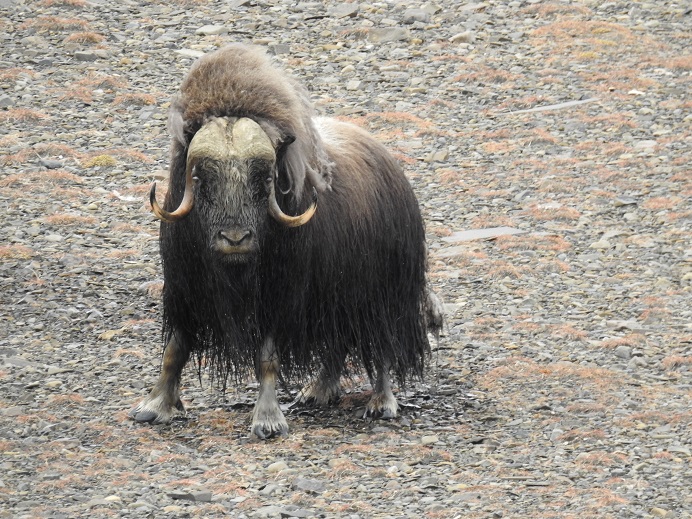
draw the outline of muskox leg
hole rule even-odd
[[[184,414],[185,410],[179,396],[180,379],[184,367],[190,356],[190,351],[185,341],[179,339],[174,333],[164,351],[162,367],[158,381],[148,396],[129,412],[129,416],[139,422],[146,422],[154,424],[169,423],[174,416]]]
[[[261,439],[269,438],[277,435],[284,436],[288,434],[288,425],[280,408],[276,395],[276,382],[278,378],[280,366],[273,339],[269,336],[263,344],[258,361],[257,376],[260,384],[258,397],[253,414],[251,432]]]
[[[319,374],[301,389],[292,405],[304,405],[325,406],[339,400],[341,393],[341,386],[340,381],[345,359],[345,354],[335,359],[331,366],[324,365]]]
[[[439,298],[432,290],[430,286],[426,286],[426,298],[424,308],[425,312],[426,326],[427,330],[435,335],[435,336],[439,341],[439,336],[444,324],[444,306]]]
[[[378,369],[377,379],[375,384],[374,393],[365,409],[364,418],[379,418],[389,419],[397,417],[398,405],[392,391],[389,370],[389,364],[387,363]]]

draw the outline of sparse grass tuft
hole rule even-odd
[[[606,412],[607,408],[604,404],[596,403],[584,402],[586,403],[576,403],[571,405],[567,407],[567,411],[571,413],[579,414],[596,413],[602,413]]]
[[[35,154],[29,149],[25,149],[13,154],[4,155],[0,155],[0,165],[6,165],[4,166],[23,164],[35,158]],[[1,181],[0,185],[4,185]]]
[[[605,438],[606,436],[603,430],[599,429],[589,430],[578,429],[574,429],[566,432],[557,438],[560,441],[568,442],[589,440],[590,439],[600,440]]]
[[[507,278],[514,279],[518,279],[522,278],[526,269],[525,267],[520,267],[507,262],[496,262],[488,271],[488,275],[495,279]]]
[[[573,340],[583,340],[587,338],[588,334],[584,330],[579,330],[573,326],[568,324],[564,324],[560,325],[551,325],[551,331],[557,336]]]
[[[81,86],[74,86],[69,88],[58,98],[62,101],[70,99],[74,99],[88,105],[93,102],[93,94],[92,90]]]
[[[60,405],[75,406],[83,404],[84,398],[80,394],[76,393],[72,393],[68,394],[62,394],[51,396],[48,402],[48,406],[56,406]]]
[[[19,26],[20,30],[34,29],[40,32],[56,32],[66,30],[85,30],[88,26],[88,21],[76,18],[65,18],[54,16],[37,16],[26,21]]]
[[[65,38],[64,43],[74,42],[84,44],[95,44],[103,42],[106,38],[102,35],[94,32],[88,31],[78,32],[71,34]]]
[[[668,210],[672,209],[678,206],[682,202],[681,198],[672,196],[674,197],[656,197],[650,198],[642,203],[642,208],[655,211]]]
[[[592,493],[595,503],[598,507],[602,507],[618,505],[622,506],[630,502],[625,498],[618,495],[612,491],[608,489],[602,488],[596,488]]]
[[[16,80],[23,76],[30,78],[36,77],[36,72],[30,69],[14,67],[10,68],[0,69],[0,81],[5,81]]]
[[[505,378],[509,380],[521,379],[526,381],[533,380],[538,383],[546,379],[555,380],[560,380],[565,383],[572,381],[580,383],[587,382],[601,388],[606,388],[619,381],[619,375],[614,371],[602,368],[587,367],[568,362],[558,362],[545,365],[524,357],[517,356],[506,359],[503,364],[489,371],[479,378],[479,385],[483,387],[495,387],[497,380]]]
[[[5,135],[0,138],[0,149],[7,148],[17,145],[19,142],[19,134],[13,134],[9,135]]]
[[[80,157],[80,152],[70,145],[57,143],[38,143],[33,148],[38,155],[43,156],[59,156],[76,158]]]
[[[581,453],[575,461],[578,465],[599,466],[609,467],[615,465],[621,465],[627,461],[627,456],[621,453],[612,453],[604,451],[592,451],[587,453]]]
[[[665,66],[670,69],[677,70],[685,70],[687,71],[692,70],[692,55],[687,55],[673,58],[665,62]]]
[[[565,221],[576,220],[581,216],[580,212],[576,209],[564,206],[560,206],[553,208],[533,207],[526,211],[531,217],[537,220],[544,221],[560,220]]]
[[[472,219],[469,226],[472,229],[480,229],[496,227],[511,227],[515,224],[510,217],[496,214],[481,214]]]
[[[481,144],[483,151],[488,154],[502,155],[513,152],[517,149],[518,145],[511,142],[504,141],[498,142],[494,142],[485,142]]]
[[[592,126],[602,126],[605,128],[614,128],[618,129],[627,128],[636,128],[637,124],[634,119],[635,118],[634,114],[626,112],[618,112],[620,113],[609,114],[605,114],[594,116],[590,114],[581,113],[577,113],[577,117],[582,121]]]
[[[92,88],[100,88],[106,90],[114,90],[123,88],[127,85],[127,81],[117,76],[100,74],[98,73],[91,72],[77,83]]]
[[[54,215],[47,216],[42,219],[44,222],[50,225],[60,226],[79,225],[92,225],[97,222],[96,218],[90,216],[86,216],[71,214],[52,214]]]
[[[688,366],[692,365],[692,356],[687,356],[673,355],[664,358],[661,362],[661,364],[665,369],[670,370],[678,368],[684,366]]]
[[[636,41],[641,38],[628,28],[619,24],[610,22],[569,19],[567,20],[560,20],[534,30],[532,36],[550,38],[554,40],[592,39],[591,35],[603,35],[608,34],[615,37],[623,43]]]
[[[566,240],[560,236],[546,235],[540,236],[504,236],[498,237],[495,241],[500,250],[541,250],[559,252],[565,251],[571,249],[571,244]]]
[[[11,122],[9,123],[26,122],[38,122],[49,118],[49,116],[44,113],[35,110],[24,108],[10,108],[10,109],[0,112],[0,123],[4,123]]]
[[[612,349],[622,346],[637,347],[642,345],[646,343],[646,337],[643,335],[634,333],[623,337],[606,339],[600,342],[598,345],[600,347]]]
[[[0,246],[0,259],[28,259],[34,256],[35,252],[30,248],[22,245],[15,244],[13,245],[6,245]]]

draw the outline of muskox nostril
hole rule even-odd
[[[252,232],[248,230],[240,229],[238,230],[234,230],[220,231],[219,234],[221,238],[233,246],[238,246],[243,245],[247,243],[251,240],[252,236]]]

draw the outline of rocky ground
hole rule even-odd
[[[692,518],[692,235],[690,127],[691,9],[687,2],[512,1],[347,3],[245,0],[165,2],[82,0],[0,0],[0,518],[110,517],[572,518]],[[247,435],[256,386],[250,382],[221,394],[190,368],[183,381],[188,417],[169,426],[141,426],[127,419],[127,412],[155,383],[160,363],[160,270],[156,224],[145,199],[151,181],[166,179],[168,140],[165,125],[168,102],[195,57],[233,40],[262,45],[309,86],[319,111],[367,127],[395,152],[415,188],[427,222],[432,283],[446,302],[448,329],[432,356],[427,380],[398,395],[404,409],[397,420],[366,422],[356,416],[369,397],[367,381],[354,379],[337,409],[289,411],[290,437],[264,442]],[[287,404],[297,387],[281,394]]]

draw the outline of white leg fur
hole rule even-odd
[[[276,383],[279,371],[279,364],[273,340],[270,336],[265,341],[260,354],[258,376],[260,385],[258,398],[253,413],[251,432],[261,439],[269,438],[277,435],[284,436],[288,435],[288,425],[278,403],[276,396]]]
[[[398,407],[396,399],[392,393],[388,367],[383,367],[379,370],[375,388],[375,392],[366,407],[364,418],[378,418],[391,419],[397,417]]]

